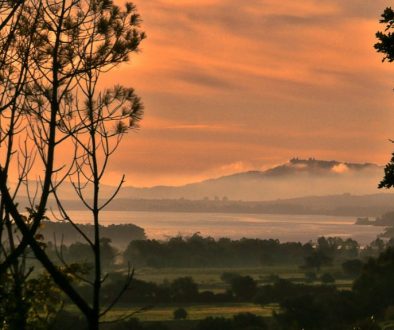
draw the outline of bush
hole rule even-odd
[[[238,276],[240,277],[235,277],[231,282],[231,289],[238,300],[250,300],[253,298],[256,293],[257,288],[257,284],[256,282],[252,277],[248,276]]]
[[[177,302],[187,302],[196,301],[198,298],[199,291],[198,290],[198,286],[191,277],[181,277],[176,279],[171,283],[170,287],[170,291],[174,301]]]
[[[188,315],[187,311],[183,308],[179,308],[175,310],[174,309],[173,316],[174,320],[177,320],[186,319]]]

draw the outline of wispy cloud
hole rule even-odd
[[[392,146],[385,141],[392,136],[394,121],[392,85],[394,65],[382,65],[380,56],[374,52],[375,33],[379,28],[378,19],[387,2],[383,0],[368,1],[352,0],[302,0],[298,1],[256,0],[241,2],[233,0],[152,0],[148,1],[136,0],[148,38],[142,45],[142,52],[134,57],[131,64],[122,66],[110,74],[106,84],[115,82],[133,86],[142,97],[146,107],[146,117],[138,134],[131,134],[125,139],[120,161],[115,161],[114,166],[133,176],[149,177],[151,181],[177,176],[186,178],[194,173],[209,176],[226,164],[244,163],[259,167],[255,160],[258,156],[262,164],[280,162],[296,155],[300,156],[358,161],[385,162]]]

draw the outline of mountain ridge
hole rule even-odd
[[[337,166],[344,165],[343,169],[347,168],[351,171],[354,170],[358,171],[372,169],[379,169],[383,170],[384,166],[373,163],[365,162],[366,163],[345,162],[334,160],[320,160],[313,158],[304,159],[296,158],[291,158],[288,162],[263,170],[252,170],[237,172],[230,174],[188,183],[180,185],[156,185],[144,187],[139,187],[131,185],[123,188],[147,189],[156,188],[179,188],[202,183],[243,176],[255,176],[259,177],[268,176],[286,175],[293,174],[297,171],[300,173],[308,173],[317,175],[322,173],[325,169],[328,173],[335,174],[340,174],[345,172],[331,170]]]
[[[318,160],[313,158],[305,159],[293,158],[287,162],[263,171],[255,170],[236,173],[178,186],[170,186],[136,187],[130,186],[124,187],[120,194],[119,198],[145,198],[149,199],[172,198],[200,199],[207,198],[224,197],[235,200],[271,200],[279,198],[293,198],[311,195],[323,195],[349,193],[356,194],[372,194],[378,192],[377,186],[383,176],[383,166],[371,163],[355,163],[349,162]]]

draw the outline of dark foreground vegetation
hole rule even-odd
[[[331,237],[321,237],[317,241],[305,244],[295,243],[281,243],[276,240],[242,239],[238,240],[205,238],[196,234],[190,237],[177,237],[164,241],[137,240],[131,242],[123,253],[112,246],[109,239],[101,239],[102,265],[106,273],[101,290],[101,303],[106,306],[116,302],[115,308],[122,308],[121,318],[109,315],[104,320],[103,329],[181,329],[199,330],[222,329],[281,329],[285,330],[312,329],[380,329],[379,324],[386,319],[394,305],[394,287],[392,280],[394,276],[394,240],[386,241],[378,239],[362,249],[354,240]],[[2,278],[0,289],[0,322],[11,325],[22,307],[26,309],[28,329],[47,329],[49,325],[55,329],[83,329],[87,327],[85,319],[71,306],[71,301],[59,291],[51,278],[43,272],[36,262],[27,258],[24,266],[33,271],[26,280],[24,306],[17,305],[17,289],[9,277]],[[53,243],[43,243],[49,256],[58,260],[58,267],[69,277],[78,293],[87,301],[92,298],[89,283],[93,278],[91,260],[91,251],[85,243],[77,242],[67,246],[58,246]],[[273,314],[261,316],[246,312],[234,313],[234,318],[215,316],[199,319],[188,319],[188,306],[225,306],[229,304],[254,304],[258,306],[272,306]],[[159,271],[164,267],[172,267],[177,277],[160,282],[148,281],[136,275],[128,284],[127,260],[146,261],[136,265],[137,270],[147,265]],[[182,276],[182,269],[201,269],[218,268],[218,264],[222,266],[223,271],[220,277],[221,285],[208,290],[197,277]],[[295,272],[303,276],[294,278],[284,278],[273,273],[263,277],[239,272],[252,266],[262,270],[286,266],[288,275]],[[174,309],[173,320],[152,321],[140,320],[136,318],[160,306],[167,306]],[[155,263],[148,264],[151,256],[156,256]]]
[[[234,329],[274,329],[293,330],[306,329],[310,330],[381,329],[382,322],[391,317],[394,304],[394,248],[388,247],[375,258],[370,257],[363,261],[356,259],[342,263],[342,273],[329,274],[323,265],[321,272],[306,272],[303,280],[296,281],[275,276],[259,279],[233,272],[222,272],[223,290],[217,291],[202,290],[200,284],[190,277],[179,277],[173,280],[160,283],[149,282],[134,278],[129,289],[125,291],[117,302],[124,312],[125,319],[103,325],[103,329],[188,329],[193,330]],[[28,323],[31,329],[45,329],[49,325],[56,329],[85,329],[86,321],[75,311],[68,308],[69,302],[56,287],[48,276],[34,274],[27,283],[31,290],[27,296],[26,307],[30,316]],[[264,317],[250,313],[236,313],[232,319],[216,316],[198,320],[188,318],[189,306],[198,305],[207,306],[211,305],[224,306],[230,303],[234,304],[249,303],[264,306],[273,306],[273,315]],[[122,270],[108,275],[102,289],[102,303],[112,302],[122,289],[126,275]],[[0,301],[0,315],[2,323],[7,324],[20,307],[12,305],[12,292],[7,292],[7,279],[3,279],[0,287],[2,297],[9,296]],[[173,320],[155,321],[140,321],[135,318],[158,306],[174,306]],[[69,270],[70,276],[74,276],[74,284],[81,296],[88,300],[91,293],[86,284],[78,280],[78,273],[89,273],[89,267],[75,267]],[[341,289],[335,282],[349,278],[349,287]],[[135,310],[142,313],[134,315]],[[314,273],[315,277],[309,274]]]

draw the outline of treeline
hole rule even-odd
[[[245,238],[237,240],[226,238],[215,239],[211,237],[204,237],[199,234],[195,234],[189,237],[177,236],[164,241],[154,240],[131,240],[124,251],[115,248],[110,238],[101,238],[101,256],[103,267],[108,270],[125,267],[129,264],[137,268],[145,267],[160,268],[170,267],[177,268],[259,267],[264,266],[286,265],[299,266],[307,270],[319,272],[322,267],[345,262],[357,259],[366,260],[370,257],[376,257],[388,247],[394,247],[394,239],[387,241],[378,238],[363,248],[353,239],[343,239],[339,237],[319,237],[316,242],[309,242],[304,244],[297,242],[288,242],[282,243],[278,240],[270,239],[251,239]],[[69,245],[49,242],[46,245],[46,250],[53,260],[60,259],[66,263],[78,263],[89,264],[93,259],[93,254],[87,243],[75,242]],[[123,226],[114,226],[120,232]]]
[[[138,267],[252,267],[266,265],[278,265],[285,264],[310,266],[318,269],[323,265],[358,258],[366,258],[377,255],[389,246],[394,245],[394,239],[386,243],[379,238],[363,249],[355,240],[336,237],[320,237],[317,241],[304,244],[297,242],[288,242],[282,243],[278,240],[272,239],[251,239],[245,238],[238,240],[232,240],[228,238],[215,239],[211,237],[203,237],[197,233],[189,237],[175,237],[165,241],[151,240],[138,240],[130,242],[123,254],[124,260]]]
[[[243,267],[260,265],[264,264],[299,263],[314,250],[312,244],[290,243],[280,243],[279,240],[269,239],[265,240],[259,239],[249,239],[245,238],[238,240],[233,240],[226,238],[215,239],[211,237],[203,237],[198,234],[195,234],[190,237],[173,237],[166,241],[151,240],[137,241],[131,241],[124,253],[124,259],[139,267],[221,267],[236,266]]]

